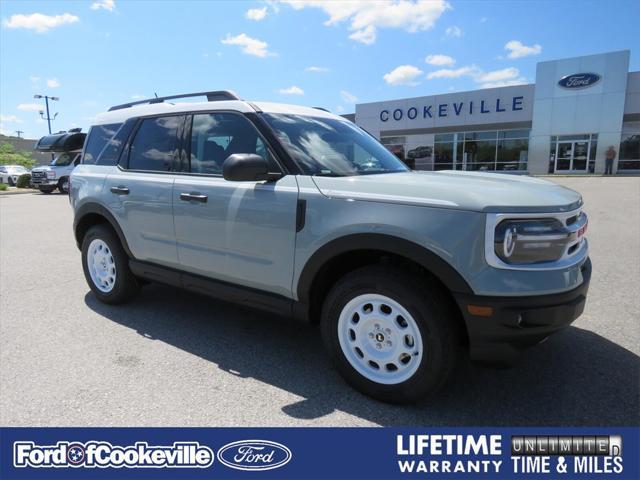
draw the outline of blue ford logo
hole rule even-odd
[[[578,89],[591,87],[595,84],[600,81],[601,77],[599,74],[593,73],[580,73],[576,74],[568,75],[563,77],[558,81],[558,85],[563,88],[570,89]]]
[[[261,440],[244,440],[230,443],[222,447],[218,452],[218,460],[223,464],[233,469],[252,471],[258,471],[274,469],[283,466],[291,460],[292,454],[290,450],[285,446],[276,442]]]

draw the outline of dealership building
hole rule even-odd
[[[613,173],[640,173],[640,72],[629,72],[630,51],[622,51],[537,63],[535,83],[361,104],[356,105],[355,122],[382,141],[387,147],[412,167],[423,170],[457,169],[539,174],[604,173],[606,152],[611,145],[617,153],[613,167]]]

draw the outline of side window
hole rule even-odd
[[[85,143],[82,161],[83,164],[95,164],[100,153],[109,140],[113,137],[122,124],[116,123],[114,124],[96,125],[91,128]]]
[[[275,165],[274,161],[271,157],[267,148],[255,129],[246,118],[239,114],[225,113],[216,113],[212,114],[194,114],[192,123],[190,149],[190,164],[192,173],[222,175],[222,166],[227,157],[235,153],[254,153],[262,156]]]
[[[178,144],[178,129],[183,117],[179,116],[168,116],[166,117],[148,118],[143,120],[130,147],[128,168],[137,170],[171,172],[180,170],[179,165],[179,158],[177,150]]]
[[[96,163],[98,165],[117,165],[122,150],[137,121],[137,118],[131,118],[122,125],[117,132],[107,143],[98,157]]]

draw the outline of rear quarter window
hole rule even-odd
[[[116,133],[122,124],[120,123],[98,125],[91,127],[85,145],[82,161],[83,164],[97,164],[97,160],[102,150]]]

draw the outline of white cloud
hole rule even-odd
[[[38,84],[40,77],[33,75],[32,74],[29,78],[32,84]]]
[[[448,27],[445,31],[446,35],[450,37],[461,37],[463,33],[461,29],[457,26],[450,26],[452,27]]]
[[[129,97],[133,100],[140,100],[146,98],[143,95],[139,94],[133,94]]]
[[[12,15],[9,19],[4,21],[4,26],[8,28],[22,28],[32,30],[34,30],[39,33],[43,33],[53,28],[66,24],[71,24],[79,21],[79,17],[67,13],[51,16],[37,13],[26,15],[22,14]]]
[[[42,105],[35,103],[29,103],[27,104],[19,104],[17,107],[18,110],[25,111],[41,111],[44,109]]]
[[[0,122],[17,123],[24,123],[21,119],[14,115],[4,115],[0,114]]]
[[[112,12],[115,8],[115,4],[114,0],[98,0],[92,4],[90,8],[93,10],[103,9]]]
[[[516,85],[527,83],[526,78],[522,77],[518,69],[513,67],[509,67],[503,69],[486,72],[474,65],[457,68],[459,69],[441,69],[427,74],[427,79],[444,79],[459,78],[465,76],[471,77],[479,88],[491,88]]]
[[[412,65],[403,65],[398,67],[383,76],[383,78],[387,84],[395,86],[404,85],[414,86],[419,84],[418,78],[423,74],[422,70]]]
[[[316,66],[310,66],[304,69],[308,72],[320,73],[324,73],[329,71],[329,68]]]
[[[451,66],[455,63],[455,59],[446,55],[437,54],[433,55],[428,55],[425,60],[426,63],[431,65],[438,66]]]
[[[335,112],[339,114],[344,113],[344,107],[342,105],[338,105],[335,110],[337,111]]]
[[[355,41],[368,45],[375,43],[376,37],[376,29],[373,25],[369,25],[363,29],[356,31],[349,36],[349,38]]]
[[[278,90],[278,93],[285,95],[297,95],[299,96],[304,95],[304,91],[299,87],[294,85],[288,88],[286,88]]]
[[[343,101],[343,102],[353,104],[359,99],[354,95],[346,90],[343,90],[339,92]]]
[[[476,81],[480,83],[491,82],[496,82],[510,80],[514,79],[519,76],[519,69],[513,67],[477,74]]]
[[[256,21],[260,21],[264,19],[267,15],[267,8],[266,6],[260,9],[258,8],[250,9],[248,10],[245,15],[247,19],[253,20]]]
[[[532,55],[536,55],[540,54],[542,49],[541,45],[537,44],[527,46],[517,40],[512,40],[505,44],[505,50],[509,50],[508,58],[513,59],[519,58]]]
[[[508,86],[519,85],[527,83],[526,78],[522,77],[518,69],[513,67],[509,67],[504,69],[480,73],[474,78],[475,82],[480,83],[480,88],[492,88]]]
[[[271,56],[275,54],[268,51],[268,43],[248,36],[244,32],[236,36],[231,36],[231,34],[227,34],[226,38],[222,39],[220,43],[227,45],[235,45],[240,46],[242,52],[246,54],[261,57]]]
[[[49,88],[56,88],[60,87],[60,83],[57,78],[52,78],[54,79],[47,79],[46,83]]]
[[[447,9],[451,8],[448,2],[444,0],[395,0],[382,2],[375,0],[351,1],[293,0],[281,0],[296,10],[307,8],[317,8],[322,10],[330,17],[324,25],[334,25],[344,21],[349,21],[349,28],[353,33],[349,36],[352,40],[367,44],[375,43],[378,29],[402,29],[411,33],[432,28],[440,17]]]
[[[473,66],[466,66],[455,69],[442,69],[431,72],[427,74],[427,79],[432,80],[430,79],[453,78],[458,78],[464,76],[471,76],[477,73],[478,71],[477,67]]]

